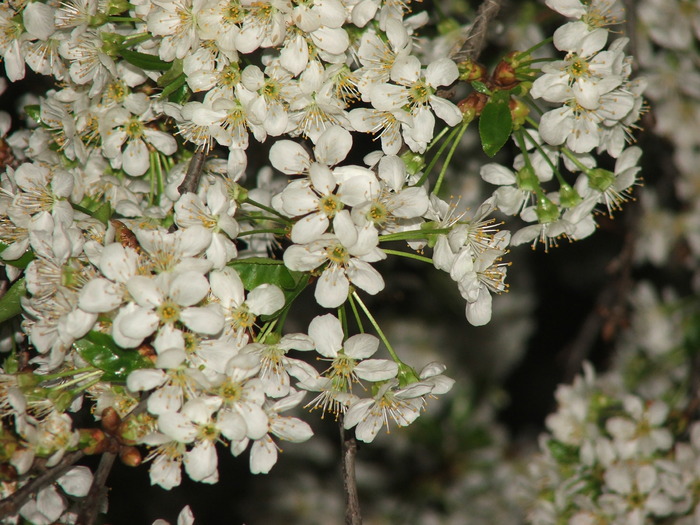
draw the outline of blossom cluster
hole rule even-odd
[[[630,128],[640,114],[642,82],[630,80],[631,66],[620,38],[603,51],[614,13],[598,12],[607,2],[547,2],[554,9],[575,20],[555,32],[554,45],[568,56],[534,72],[525,51],[511,66],[523,76],[501,89],[517,109],[528,95],[558,105],[527,130],[513,109],[517,173],[494,163],[482,167],[482,177],[500,187],[470,216],[439,196],[440,185],[455,148],[475,114],[447,99],[448,87],[470,80],[465,65],[444,57],[422,61],[413,37],[429,20],[426,12],[413,14],[406,2],[359,1],[269,2],[203,0],[26,2],[11,0],[0,3],[0,49],[9,81],[20,81],[31,70],[56,82],[40,97],[28,97],[20,111],[26,126],[16,129],[7,113],[0,116],[0,249],[11,290],[3,298],[3,321],[21,312],[21,332],[26,335],[3,365],[0,412],[8,439],[1,458],[15,469],[15,489],[23,484],[36,456],[57,464],[67,450],[118,451],[128,464],[142,461],[136,447],[146,448],[152,482],[168,489],[181,484],[182,469],[194,480],[212,484],[218,480],[218,443],[237,456],[249,449],[250,472],[267,473],[278,460],[278,440],[301,442],[311,438],[312,428],[297,415],[282,415],[300,406],[333,414],[362,441],[371,442],[384,425],[407,426],[418,418],[428,398],[447,393],[454,384],[437,362],[417,370],[400,359],[360,294],[378,295],[386,286],[380,262],[392,255],[428,263],[450,275],[466,303],[466,320],[477,326],[491,321],[492,294],[506,291],[508,245],[540,240],[547,246],[562,234],[577,240],[594,231],[593,211],[600,202],[615,210],[635,182],[640,149],[624,147]],[[335,311],[314,316],[305,332],[285,333],[285,321],[299,295],[310,285],[318,308]],[[490,217],[498,209],[536,223],[511,236]],[[68,412],[80,411],[84,401],[103,430],[76,429]],[[598,168],[593,149],[617,159],[614,172]],[[453,146],[431,188],[431,171],[450,142]],[[580,179],[572,187],[558,170],[559,160]],[[38,498],[30,501],[39,514],[33,521],[51,523]],[[560,191],[546,194],[539,184],[556,176]],[[310,351],[328,366],[320,371],[310,364]],[[317,396],[303,405],[307,391]]]
[[[522,152],[514,159],[513,170],[494,163],[484,165],[481,169],[481,178],[498,187],[494,193],[496,206],[506,214],[517,215],[526,222],[532,223],[514,234],[511,241],[512,245],[541,242],[547,248],[563,236],[575,241],[587,237],[595,231],[597,208],[602,205],[610,215],[629,199],[637,178],[640,148],[625,148],[643,108],[642,93],[647,83],[643,78],[632,78],[631,58],[624,53],[628,38],[610,40],[616,26],[624,21],[621,3],[608,0],[596,0],[589,2],[547,0],[546,5],[571,20],[554,31],[553,42],[556,49],[565,54],[563,59],[546,62],[541,69],[541,74],[532,80],[530,94],[535,101],[547,104],[538,123],[528,119],[525,125],[513,135]],[[600,167],[603,153],[615,159],[614,171]],[[554,179],[559,190],[547,192],[545,188]],[[575,178],[567,180],[560,170],[561,166]],[[516,64],[516,72],[526,64]]]

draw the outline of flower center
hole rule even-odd
[[[346,248],[340,244],[335,245],[331,246],[326,250],[326,256],[330,262],[340,265],[343,265],[347,263],[350,257],[348,252]]]
[[[327,195],[320,199],[319,204],[319,210],[324,213],[327,217],[332,218],[342,208],[342,204],[336,195]]]
[[[175,303],[169,300],[165,301],[157,308],[156,313],[161,321],[164,323],[172,323],[178,320],[180,312],[180,307]]]
[[[125,127],[125,131],[127,135],[130,139],[137,139],[143,136],[143,125],[140,120],[136,117],[131,117]]]

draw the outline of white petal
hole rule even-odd
[[[140,138],[129,142],[123,154],[123,168],[126,173],[132,176],[139,176],[144,174],[149,169],[150,161],[147,146]]]
[[[349,291],[349,283],[344,270],[336,266],[328,266],[323,272],[317,283],[314,295],[318,304],[326,308],[335,308],[346,302]]]
[[[207,440],[198,443],[195,447],[184,455],[184,463],[185,469],[191,479],[202,482],[213,483],[217,473],[218,460],[215,446],[213,442]]]
[[[339,320],[332,314],[324,314],[326,315],[314,317],[309,326],[308,333],[315,343],[316,351],[325,357],[334,358],[342,348],[343,334],[342,327]]]
[[[379,339],[369,334],[356,334],[347,339],[344,346],[344,350],[347,355],[355,359],[365,359],[373,355],[377,351],[379,344]]]
[[[224,317],[218,304],[210,304],[204,307],[190,307],[183,310],[180,315],[181,321],[190,329],[194,332],[209,335],[216,335],[223,329],[224,323]]]

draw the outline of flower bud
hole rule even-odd
[[[486,68],[482,65],[471,60],[466,60],[457,64],[459,72],[459,79],[468,82],[479,81],[483,82],[486,78]]]
[[[108,447],[108,440],[106,435],[102,430],[95,428],[90,429],[79,429],[79,441],[78,445],[80,449],[82,449],[85,454],[90,455],[99,454],[105,452]]]
[[[107,432],[111,434],[115,434],[118,430],[121,423],[121,418],[117,412],[113,407],[108,407],[103,410],[101,417],[101,425],[103,429]]]
[[[492,76],[493,82],[497,87],[503,90],[513,89],[520,81],[516,78],[516,71],[512,64],[508,63],[506,60],[502,60],[496,67]]]
[[[488,100],[488,96],[484,94],[476,92],[472,92],[467,98],[457,103],[458,109],[464,114],[463,121],[468,122],[472,120],[481,113]]]
[[[519,100],[511,99],[509,101],[509,106],[514,130],[520,128],[525,122],[526,117],[528,116],[530,111],[526,104]]]
[[[135,467],[139,466],[142,462],[142,457],[140,451],[136,447],[130,446],[124,446],[120,448],[119,455],[120,459],[122,463],[130,467]]]

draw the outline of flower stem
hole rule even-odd
[[[360,333],[365,333],[365,332],[360,315],[353,297],[353,295],[348,296],[348,297],[350,305],[353,311],[354,316],[358,326]]]
[[[431,264],[433,263],[432,259],[430,258],[406,252],[398,251],[399,250],[382,249],[386,254],[390,255],[394,255],[408,258],[413,259]]]
[[[451,160],[468,126],[468,123],[463,123],[459,128],[451,148],[446,157],[440,173],[433,189],[431,193],[434,195],[438,194],[445,175],[448,168]]]
[[[383,342],[392,358],[397,364],[404,364],[398,356],[374,317],[359,296],[355,290],[352,295],[359,305],[376,331],[381,341]]]

